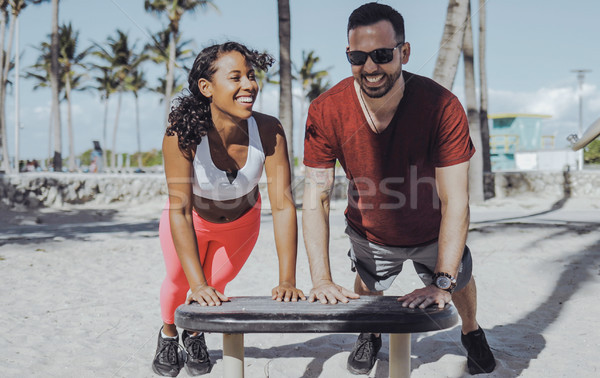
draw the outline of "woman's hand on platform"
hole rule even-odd
[[[272,299],[274,300],[288,302],[290,301],[295,302],[299,300],[306,300],[306,296],[304,294],[302,290],[298,289],[290,283],[284,282],[279,284],[279,285],[272,289]]]
[[[208,285],[202,285],[194,288],[191,293],[187,296],[186,304],[190,304],[192,302],[197,302],[203,306],[218,306],[222,304],[220,302],[229,301],[229,298],[214,288]]]
[[[349,299],[358,299],[360,296],[356,293],[336,284],[332,281],[324,281],[316,285],[312,288],[309,297],[309,302],[313,302],[318,299],[322,304],[336,304],[338,301],[344,303],[348,303]]]
[[[434,303],[437,304],[440,309],[444,308],[446,304],[450,303],[452,297],[450,293],[433,285],[429,285],[423,288],[417,289],[406,295],[399,297],[397,301],[402,302],[402,306],[412,308],[418,307],[422,309],[427,307]]]

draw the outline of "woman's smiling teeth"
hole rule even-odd
[[[246,103],[252,103],[253,101],[253,97],[249,96],[243,96],[242,97],[238,97],[235,99],[239,102]]]

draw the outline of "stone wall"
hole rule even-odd
[[[0,206],[4,208],[22,207],[26,208],[51,207],[61,207],[64,203],[77,204],[89,202],[108,203],[123,201],[134,203],[139,203],[160,196],[167,196],[164,174],[81,174],[59,173],[36,172],[5,175],[0,175]]]
[[[486,177],[488,188],[493,185],[496,197],[509,197],[527,193],[535,193],[544,194],[552,196],[562,196],[566,194],[572,197],[577,197],[581,198],[588,197],[600,198],[600,171],[594,170],[586,170],[582,171],[556,171],[502,172],[498,172]]]
[[[25,209],[43,207],[59,207],[66,203],[71,204],[79,204],[88,202],[107,203],[119,202],[139,203],[159,197],[166,198],[167,192],[164,174],[78,174],[37,172],[6,175],[0,175],[0,207]],[[572,197],[600,198],[600,171],[592,171],[556,172],[499,172],[486,176],[486,196],[507,197],[528,193],[537,193],[554,196],[563,196],[566,192]],[[338,175],[333,193],[333,198],[342,199],[346,197],[347,189],[347,179]],[[301,202],[303,185],[301,177],[297,177],[294,187],[294,192],[297,202]],[[265,204],[268,205],[267,200],[266,182],[260,182],[260,188]]]

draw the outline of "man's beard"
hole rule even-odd
[[[398,71],[391,74],[384,74],[384,79],[385,83],[382,87],[374,88],[368,87],[363,84],[366,79],[365,77],[361,75],[361,89],[365,95],[371,98],[380,98],[386,95],[393,87],[399,78],[402,72],[401,67]]]

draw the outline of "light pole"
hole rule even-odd
[[[570,71],[577,74],[578,83],[579,85],[578,89],[579,105],[579,116],[578,137],[581,138],[583,134],[583,101],[582,99],[583,85],[586,73],[591,72],[591,70],[585,69],[578,69]],[[578,151],[578,170],[582,170],[584,161],[584,150],[583,148]]]

